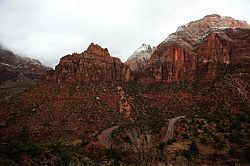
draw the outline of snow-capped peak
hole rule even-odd
[[[144,51],[151,50],[152,48],[150,45],[142,44],[142,46],[140,47],[135,51],[136,53]]]
[[[176,31],[177,32],[186,30],[183,28],[186,28],[186,25],[182,25],[184,26],[179,26]]]
[[[174,34],[170,34],[163,42],[167,42],[172,41],[178,39],[178,36],[177,35],[173,33]]]
[[[127,59],[129,60],[134,58],[138,58],[142,56],[142,55],[147,56],[151,55],[151,54],[155,48],[156,47],[148,45],[146,44],[142,44],[138,49],[134,51],[134,53]]]

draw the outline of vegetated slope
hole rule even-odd
[[[238,149],[237,153],[241,153],[245,154],[246,147],[233,143],[236,132],[230,130],[223,134],[215,129],[213,124],[220,125],[214,118],[215,117],[225,124],[229,123],[241,125],[245,129],[249,128],[249,124],[246,120],[239,122],[237,117],[244,117],[249,120],[249,111],[250,107],[249,96],[249,73],[240,74],[237,70],[232,70],[212,81],[197,80],[191,83],[183,81],[172,83],[163,83],[139,84],[135,82],[111,81],[99,81],[61,84],[51,83],[41,85],[19,96],[14,97],[0,104],[1,136],[1,142],[6,142],[11,137],[20,138],[20,131],[28,130],[32,140],[49,142],[51,141],[62,140],[68,144],[73,141],[81,140],[81,142],[88,144],[85,150],[85,154],[95,154],[102,155],[103,151],[98,144],[96,145],[92,142],[104,129],[117,125],[122,126],[126,131],[126,124],[136,124],[147,130],[151,134],[158,140],[164,136],[168,119],[181,115],[186,115],[186,121],[182,122],[177,127],[177,134],[173,146],[168,147],[170,151],[168,154],[173,163],[176,159],[173,155],[183,155],[190,164],[198,161],[211,162],[206,158],[215,154],[200,149],[199,155],[193,154],[191,159],[186,155],[185,148],[177,150],[174,146],[184,145],[188,147],[190,144],[191,138],[198,143],[206,134],[194,134],[194,130],[199,130],[198,120],[201,124],[209,119],[207,129],[214,133],[206,137],[208,141],[213,141],[208,148],[212,151],[216,151],[217,146],[214,140],[218,141],[216,135],[219,135],[220,139],[228,136],[224,142],[225,145],[219,160],[214,161],[222,164],[226,162],[231,162],[227,146]],[[243,132],[242,137],[246,145],[249,144],[249,140]],[[244,161],[241,161],[236,155],[234,162],[238,163],[245,162],[245,158],[242,154]],[[101,158],[92,156],[94,160],[102,160]],[[130,116],[128,119],[126,111],[130,111]],[[123,109],[129,104],[130,110]],[[198,144],[199,149],[203,147],[203,145]],[[194,117],[196,117],[196,121],[193,121]],[[80,150],[77,154],[81,155]]]
[[[113,125],[114,124],[120,121],[123,116],[119,114],[118,101],[119,97],[116,92],[117,84],[110,82],[90,82],[82,84],[47,84],[39,86],[24,94],[14,97],[4,103],[6,104],[1,103],[1,120],[2,124],[1,131],[1,138],[5,137],[8,132],[8,136],[13,136],[18,133],[19,129],[22,125],[30,127],[30,132],[33,133],[34,138],[40,139],[63,138],[81,138],[79,137],[87,138],[91,135]]]
[[[138,84],[134,82],[118,82],[114,81],[104,82],[106,81],[62,84],[45,84],[37,87],[28,92],[10,99],[1,104],[1,120],[2,124],[1,131],[2,137],[9,135],[13,135],[18,132],[20,127],[24,125],[30,126],[30,131],[38,137],[37,139],[56,138],[63,137],[67,138],[87,137],[88,134],[98,132],[106,128],[119,123],[129,118],[126,116],[128,111],[133,120],[140,121],[144,121],[147,123],[159,123],[159,118],[165,122],[168,118],[180,115],[193,115],[200,111],[213,112],[243,113],[249,111],[249,73],[241,74],[234,70],[210,82],[205,82],[201,80],[191,83],[185,82],[167,83]],[[125,92],[121,97],[120,88]]]

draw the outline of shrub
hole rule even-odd
[[[28,127],[26,126],[22,126],[20,129],[19,135],[20,133],[20,139],[25,142],[29,140],[30,136]]]
[[[192,142],[189,148],[189,152],[192,154],[197,154],[199,150],[198,149],[197,145],[193,139]]]
[[[230,142],[237,143],[241,143],[240,134],[235,133],[231,133],[233,134],[228,135],[228,139]]]
[[[30,140],[28,141],[24,141],[20,139],[19,140],[15,139],[13,139],[9,141],[6,148],[6,151],[4,152],[9,158],[18,163],[21,162],[21,159],[23,155],[27,155],[33,157],[37,157],[41,156],[41,155],[44,151],[42,147],[37,143]]]
[[[230,147],[229,151],[229,155],[232,157],[235,157],[237,152],[236,149],[237,148],[231,147]]]
[[[189,137],[187,133],[183,133],[182,135],[183,139],[189,139]]]
[[[27,154],[32,155],[30,156],[36,157],[40,155],[41,155],[42,151],[42,149],[40,145],[34,142],[29,142],[26,149]]]
[[[122,155],[124,158],[125,153],[124,155],[121,151],[114,149],[109,149],[105,151],[105,155],[109,158],[117,160],[122,160]]]
[[[185,157],[186,159],[190,161],[192,157],[189,151],[190,150],[183,150],[181,153],[181,155]]]
[[[201,144],[205,144],[206,146],[207,142],[207,139],[205,137],[201,137],[199,140]]]
[[[215,134],[214,140],[215,144],[220,144],[221,143],[221,139],[220,136],[216,135]]]
[[[209,135],[211,135],[211,131],[206,127],[204,127],[203,131]]]
[[[51,152],[54,153],[60,153],[62,150],[62,142],[58,140],[56,141],[55,141],[52,143],[51,144],[49,147],[50,150],[51,148]]]
[[[175,137],[171,139],[170,138],[167,142],[167,145],[170,145],[176,141]]]
[[[71,162],[73,155],[73,154],[77,148],[69,147],[67,147],[59,140],[52,142],[50,146],[49,145],[49,149],[50,149],[52,154],[58,154],[60,158],[60,165],[67,165]]]
[[[216,127],[218,132],[225,132],[225,128],[224,130],[225,126],[225,124],[221,123],[223,124],[218,124],[217,127]]]
[[[7,153],[9,157],[10,158],[15,161],[18,162],[22,161],[21,160],[21,156],[24,152],[25,146],[24,148],[24,143],[21,141],[17,140],[13,139],[15,140],[11,140],[8,145],[7,148]]]
[[[247,148],[243,150],[243,155],[242,156],[243,160],[249,163],[250,161],[250,151],[249,147],[245,147]]]
[[[197,128],[194,128],[193,133],[194,136],[197,136],[198,135],[198,131]]]
[[[3,166],[16,166],[15,162],[9,159],[4,159],[0,158],[0,165]]]

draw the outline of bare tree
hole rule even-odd
[[[148,132],[142,133],[139,128],[135,129],[132,129],[127,132],[129,133],[127,133],[130,140],[130,142],[125,145],[125,150],[129,155],[129,159],[134,165],[143,166],[151,166],[156,165],[156,146],[153,141],[151,136]]]

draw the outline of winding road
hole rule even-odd
[[[103,131],[100,136],[99,139],[99,140],[101,143],[102,144],[108,148],[115,147],[117,146],[114,142],[111,137],[112,132],[120,126],[117,125],[115,126],[114,126]],[[167,133],[164,137],[163,139],[158,142],[154,143],[157,144],[158,144],[162,142],[166,142],[168,140],[173,138],[174,134],[174,126],[176,122],[177,121],[182,118],[185,118],[185,116],[180,116],[170,119],[167,131]]]
[[[118,125],[117,125],[115,126],[114,126],[103,131],[101,134],[99,139],[101,143],[105,146],[109,148],[117,146],[114,144],[114,141],[112,141],[111,134],[114,130],[118,128]]]
[[[176,122],[177,121],[182,118],[185,118],[185,116],[180,116],[170,119],[169,125],[168,126],[167,133],[164,137],[159,143],[162,142],[166,142],[168,140],[173,138],[174,134],[174,125]]]

